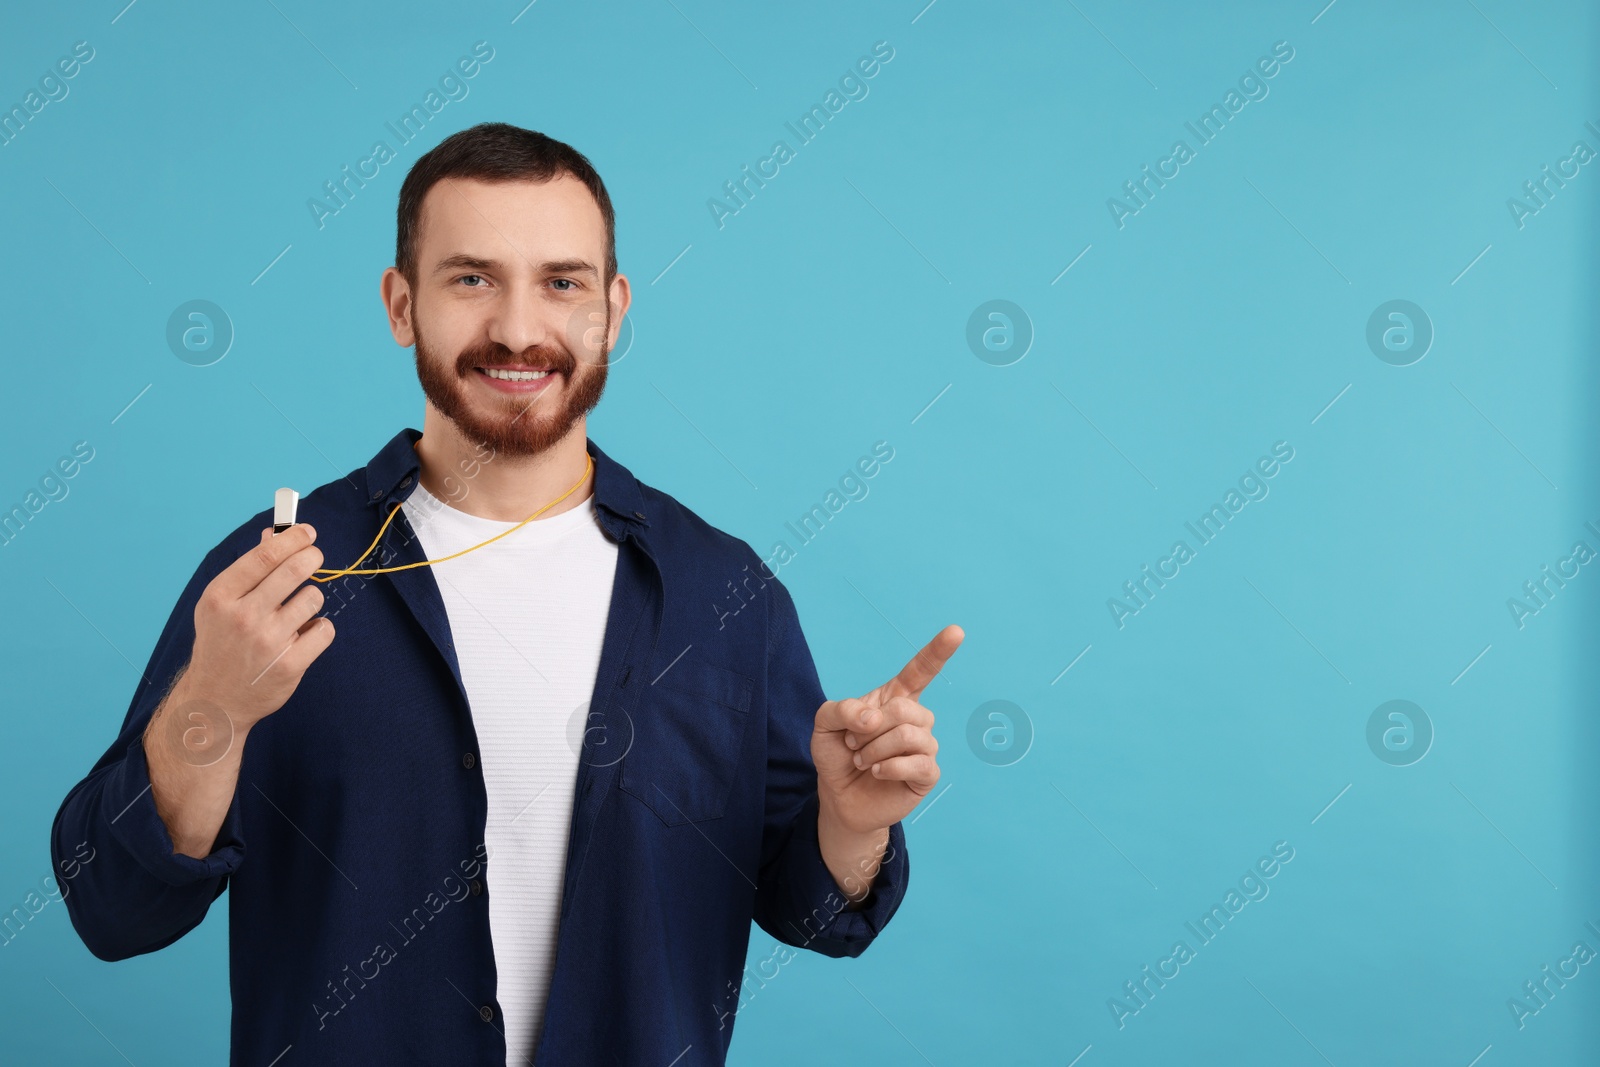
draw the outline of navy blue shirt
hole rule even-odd
[[[51,830],[52,859],[60,865],[87,841],[95,861],[82,865],[66,902],[74,927],[94,955],[109,962],[164,948],[201,922],[215,899],[229,888],[231,1065],[506,1063],[489,920],[485,782],[444,605],[430,567],[324,584],[337,634],[286,704],[248,734],[234,799],[209,856],[178,855],[153,802],[140,734],[192,649],[195,602],[213,577],[258,543],[270,511],[245,522],[208,553],[181,594],[160,636],[115,742],[65,798]],[[907,887],[908,861],[902,824],[890,827],[889,850],[863,907],[848,908],[818,849],[816,776],[809,749],[815,713],[825,698],[789,593],[746,543],[712,527],[669,495],[643,484],[590,441],[596,514],[606,536],[618,544],[617,568],[590,713],[578,762],[554,970],[535,1058],[538,1066],[724,1063],[737,1011],[752,920],[773,939],[832,957],[859,956],[896,911]],[[305,496],[298,518],[315,526],[327,568],[353,562],[418,482],[417,430],[403,429],[364,467]],[[385,567],[425,558],[402,511],[372,559]]]

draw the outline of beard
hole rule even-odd
[[[529,456],[545,452],[567,436],[578,421],[595,408],[604,390],[608,372],[610,312],[609,304],[597,358],[578,359],[567,346],[557,343],[534,345],[516,354],[499,342],[486,340],[470,345],[452,359],[432,349],[424,340],[419,320],[414,324],[416,370],[427,400],[469,440],[492,449],[496,455]],[[554,380],[531,398],[509,394],[497,397],[475,387],[468,377],[478,375],[477,369],[520,364],[548,367]],[[560,399],[549,399],[558,384]]]

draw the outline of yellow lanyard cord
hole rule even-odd
[[[440,563],[457,558],[515,532],[575,492],[589,476],[593,466],[592,456],[586,456],[586,467],[584,475],[567,491],[516,525],[478,544],[441,558],[410,563],[399,566],[364,569],[356,569],[378,545],[390,524],[403,507],[403,503],[397,504],[383,524],[374,540],[358,559],[344,569],[323,568],[313,573],[311,580],[324,583],[345,575],[373,575],[396,572]]]

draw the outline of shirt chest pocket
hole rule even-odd
[[[722,817],[738,766],[750,715],[753,681],[742,674],[685,656],[645,690],[633,715],[633,742],[622,764],[620,787],[650,808],[668,826]]]

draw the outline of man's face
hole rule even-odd
[[[487,445],[502,455],[532,455],[549,449],[598,404],[605,385],[612,334],[614,308],[602,283],[606,249],[604,222],[596,202],[582,183],[564,174],[548,182],[489,183],[451,178],[435,184],[424,197],[410,318],[419,379],[428,400],[470,443]],[[624,302],[626,281],[619,279]]]

